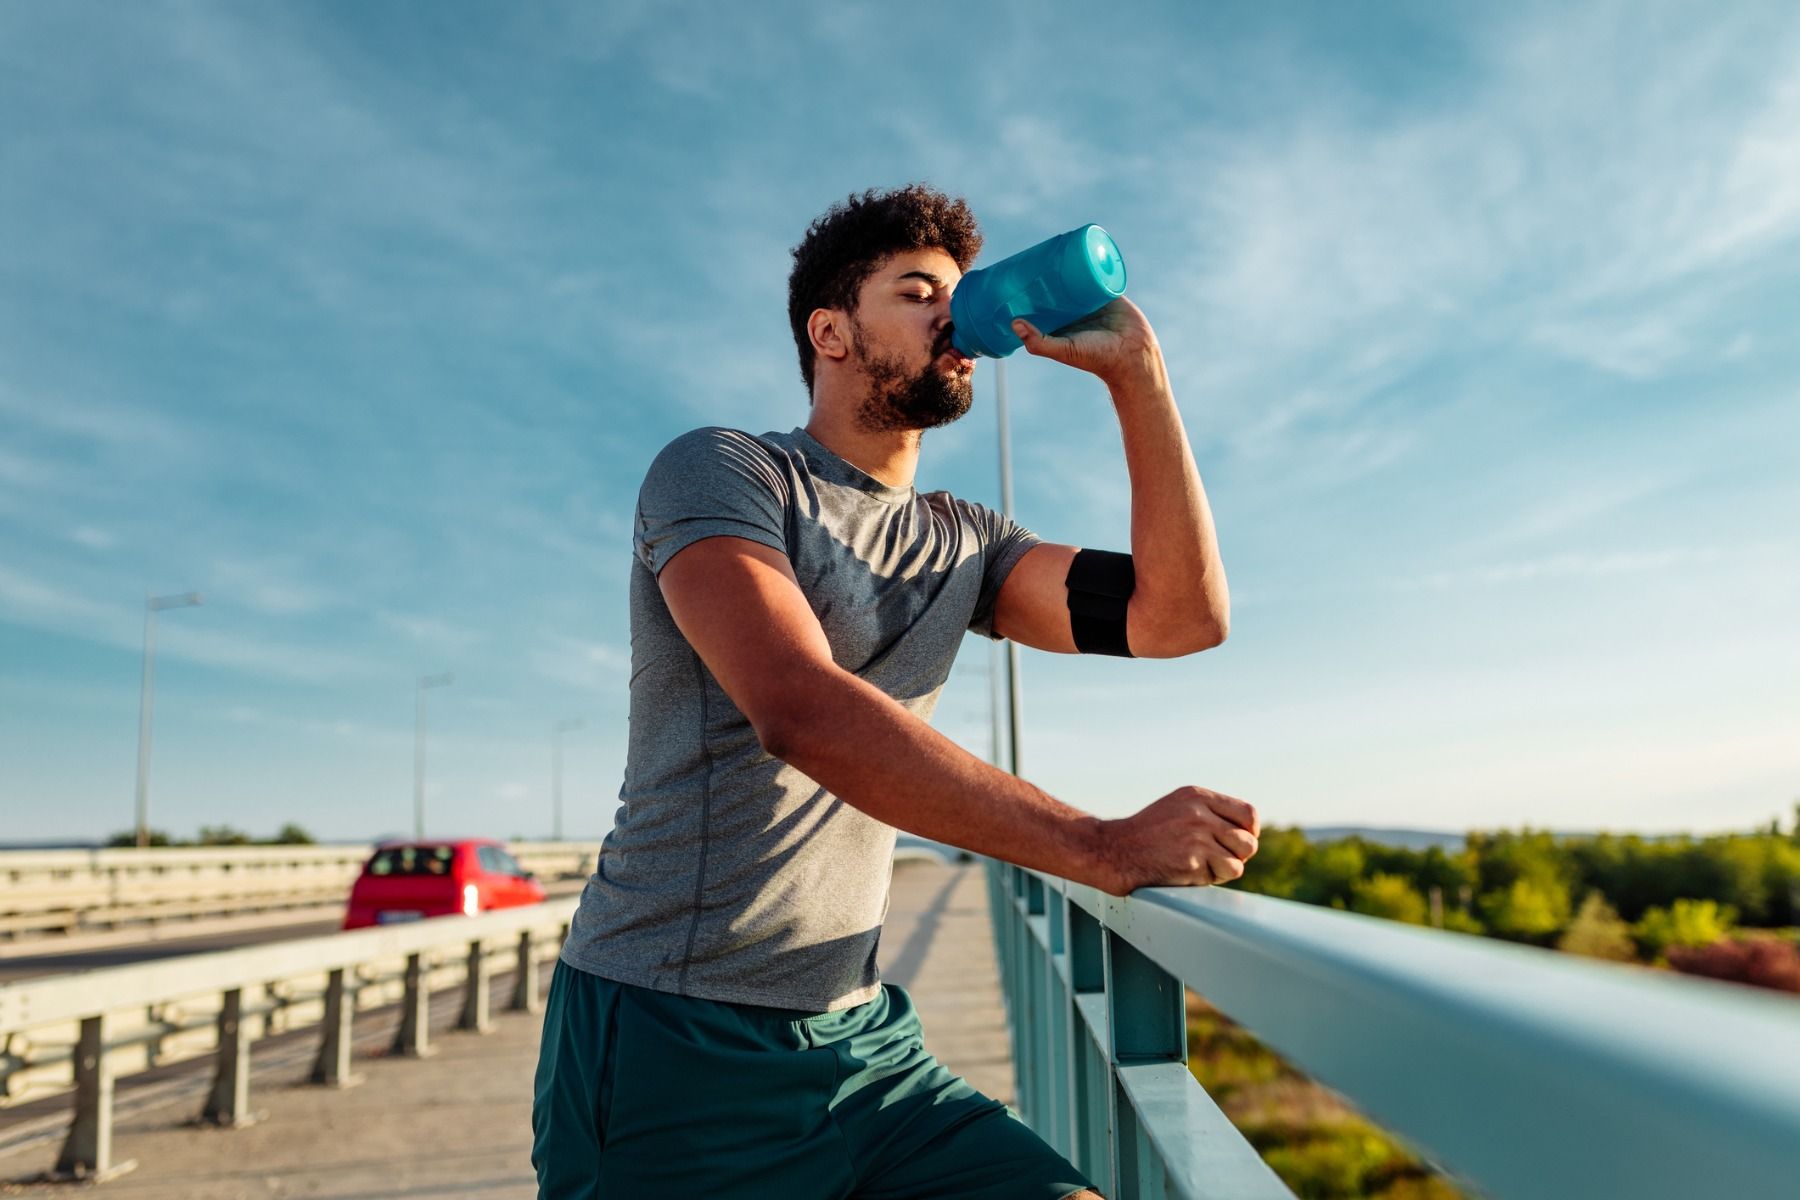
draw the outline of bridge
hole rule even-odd
[[[1787,997],[1561,956],[1218,889],[1148,889],[1125,900],[1000,863],[921,862],[898,865],[882,969],[915,994],[930,1044],[950,1066],[1003,1099],[1116,1197],[1261,1198],[1291,1195],[1185,1069],[1183,1002],[1189,987],[1484,1194],[1497,1197],[1791,1197],[1800,1174],[1800,1009]],[[538,907],[313,938],[0,985],[0,1073],[10,1111],[0,1115],[0,1174],[14,1194],[55,1194],[59,1184],[20,1181],[54,1174],[98,1180],[117,1197],[328,1196],[531,1196],[528,1117],[542,983],[572,903],[565,898]]]

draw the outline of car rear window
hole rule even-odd
[[[377,877],[400,876],[449,876],[455,849],[448,845],[410,845],[380,849],[371,859],[366,869],[368,875]]]

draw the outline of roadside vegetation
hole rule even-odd
[[[285,823],[272,837],[259,838],[227,824],[201,826],[196,837],[191,839],[173,837],[164,830],[149,830],[148,843],[151,847],[287,845],[313,845],[317,842],[308,831],[297,823]],[[134,847],[137,843],[135,830],[126,830],[111,834],[105,843],[107,847]]]

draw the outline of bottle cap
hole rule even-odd
[[[1126,289],[1126,269],[1122,256],[1110,235],[1099,225],[1091,224],[1085,227],[1081,240],[1087,263],[1095,281],[1114,298],[1123,295]]]

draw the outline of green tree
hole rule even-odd
[[[1480,905],[1489,930],[1493,935],[1511,940],[1541,943],[1569,923],[1570,899],[1567,886],[1558,878],[1517,877],[1504,890],[1483,894]]]
[[[283,824],[268,844],[277,845],[313,845],[317,842],[306,829],[297,823],[290,822]]]
[[[1315,847],[1306,859],[1293,899],[1322,906],[1348,907],[1354,884],[1364,876],[1366,865],[1364,847],[1358,839],[1351,838]]]
[[[1425,925],[1427,920],[1427,902],[1407,879],[1397,875],[1378,872],[1352,883],[1349,907],[1356,912],[1417,925]]]
[[[1258,852],[1247,866],[1246,874],[1232,885],[1247,891],[1284,898],[1292,898],[1299,887],[1310,848],[1304,833],[1298,828],[1265,829],[1259,839]]]
[[[1590,891],[1567,929],[1555,944],[1557,949],[1566,952],[1615,961],[1636,961],[1636,948],[1630,927],[1599,891]]]
[[[1705,946],[1724,938],[1729,932],[1735,920],[1736,912],[1711,900],[1684,899],[1676,899],[1668,908],[1652,907],[1632,928],[1632,933],[1645,959],[1659,962],[1664,960],[1667,950],[1673,947]]]
[[[212,826],[204,825],[200,827],[198,844],[202,846],[239,846],[253,844],[250,835],[227,824]]]

